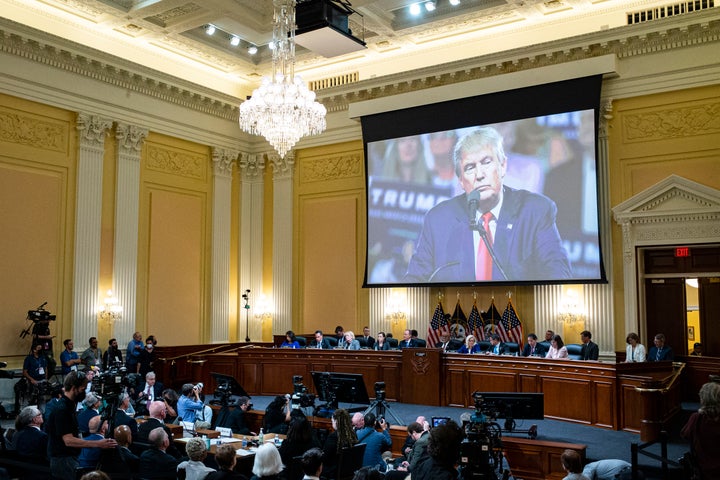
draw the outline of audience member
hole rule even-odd
[[[114,419],[114,426],[125,425],[130,429],[133,436],[136,436],[138,431],[138,425],[136,420],[127,413],[130,406],[130,398],[128,394],[124,392],[119,394],[118,401],[118,407]]]
[[[112,473],[116,472],[121,475],[126,476],[136,474],[139,468],[139,457],[133,453],[130,449],[133,440],[133,436],[130,428],[126,425],[118,425],[114,431],[114,437],[119,446],[114,450],[107,450],[101,458],[102,470]]]
[[[637,362],[642,362],[646,361],[646,351],[644,346],[640,342],[639,336],[636,333],[632,332],[627,335],[626,340],[627,345],[626,350],[626,362],[630,363]]]
[[[633,465],[625,461],[617,459],[606,459],[589,463],[583,468],[582,475],[591,480],[614,480],[620,478],[620,475],[630,471]]]
[[[153,371],[153,363],[155,358],[154,349],[154,344],[152,338],[147,338],[145,342],[145,347],[140,352],[138,359],[138,373],[143,376],[152,371]]]
[[[373,349],[379,351],[390,350],[391,348],[390,344],[387,340],[385,332],[379,332],[377,335],[377,340],[374,342]]]
[[[280,446],[279,451],[284,464],[289,465],[294,457],[300,456],[310,449],[322,447],[320,443],[304,413],[300,409],[292,411],[290,423],[286,438]]]
[[[204,480],[248,480],[245,476],[239,473],[234,472],[234,468],[236,463],[236,452],[235,447],[231,444],[222,444],[217,447],[215,456],[215,460],[218,466],[218,471],[209,474]]]
[[[703,348],[701,343],[699,342],[695,342],[693,346],[693,351],[689,354],[692,356],[702,356],[703,354]]]
[[[111,338],[108,343],[108,348],[103,355],[103,369],[106,370],[112,366],[118,366],[122,365],[123,359],[122,352],[118,347],[118,343],[115,338]]]
[[[430,430],[427,448],[428,458],[421,462],[412,470],[411,475],[413,480],[456,480],[458,477],[458,473],[455,467],[460,446],[464,436],[462,429],[453,421],[448,421],[447,423],[436,427]]]
[[[80,357],[81,361],[85,365],[86,369],[95,368],[102,368],[102,352],[98,345],[98,341],[96,337],[90,337],[88,341],[89,347],[84,351]]]
[[[698,411],[692,414],[681,432],[681,436],[690,442],[690,450],[694,457],[703,479],[720,479],[720,457],[717,450],[720,443],[720,383],[714,382],[708,382],[702,386],[699,393],[700,401],[700,407]]]
[[[251,480],[279,480],[280,474],[284,468],[279,452],[273,443],[265,443],[257,448],[255,457]]]
[[[132,340],[128,344],[126,354],[126,365],[128,373],[138,373],[139,367],[139,361],[140,353],[143,349],[142,336],[140,332],[134,332]]]
[[[364,466],[356,471],[353,480],[380,480],[384,477],[376,468]]]
[[[168,388],[162,391],[162,400],[165,404],[166,408],[166,414],[165,421],[168,423],[173,423],[177,418],[177,405],[179,397],[176,391]]]
[[[356,432],[359,430],[363,429],[365,426],[364,417],[363,413],[359,412],[355,412],[352,417],[351,420],[352,425]]]
[[[321,349],[331,349],[332,347],[329,340],[324,338],[322,330],[316,330],[314,334],[315,340],[311,344],[310,348]]]
[[[62,385],[54,385],[50,394],[50,398],[45,407],[43,415],[44,424],[43,429],[45,430],[51,414],[54,410],[56,408],[60,405],[60,401],[64,394],[64,389]]]
[[[159,427],[164,429],[169,438],[172,438],[172,433],[165,423],[167,411],[164,402],[156,401],[151,404],[149,414],[149,418],[138,426],[138,432],[136,438],[137,443],[150,444],[149,435],[152,430]],[[172,442],[166,451],[178,460],[182,457],[182,452]]]
[[[561,464],[563,469],[567,474],[563,480],[590,480],[582,474],[582,460],[580,454],[574,450],[566,449],[561,456]]]
[[[599,356],[599,348],[597,344],[591,341],[592,333],[586,330],[581,333],[582,348],[581,349],[581,360],[598,360]]]
[[[185,470],[185,480],[202,480],[210,473],[217,470],[206,466],[203,462],[207,455],[206,445],[204,439],[197,437],[189,439],[186,445],[186,452],[189,459],[178,464],[177,471]]]
[[[84,469],[91,468],[96,469],[98,466],[101,454],[101,449],[94,446],[90,447],[83,447],[78,458],[78,467]],[[83,438],[86,440],[94,443],[103,440],[107,429],[107,422],[102,420],[101,416],[97,415],[89,420],[89,433]]]
[[[317,448],[312,448],[303,454],[300,462],[304,473],[303,480],[319,480],[320,476],[323,471],[323,453],[321,449]]]
[[[33,457],[33,462],[41,462],[47,458],[47,453],[48,435],[41,430],[43,423],[43,414],[36,406],[27,406],[21,410],[15,421],[15,432],[12,438],[12,446],[18,455],[25,457]]]
[[[457,351],[457,353],[470,354],[476,354],[481,352],[481,348],[479,344],[478,344],[474,335],[468,335],[465,340],[465,344]]]
[[[384,471],[386,466],[381,454],[392,446],[392,441],[388,429],[388,425],[384,418],[377,422],[376,414],[369,412],[364,417],[364,427],[356,432],[358,443],[365,443],[366,447],[363,459],[363,466],[372,467]],[[376,426],[380,428],[380,432],[376,430]]]
[[[429,439],[429,430],[425,429],[422,424],[416,421],[411,423],[407,428],[408,433],[413,441],[412,447],[406,455],[406,460],[400,463],[397,470],[401,472],[411,472],[416,468],[419,463],[427,457],[427,447]],[[392,474],[390,471],[388,474],[395,479],[402,479],[405,475]]]
[[[406,348],[417,348],[418,344],[417,340],[412,338],[411,331],[407,329],[403,333],[403,339],[399,342],[399,346],[401,349]]]
[[[166,432],[163,428],[159,427],[152,430],[148,436],[150,447],[141,454],[138,476],[144,479],[152,479],[175,480],[177,475],[178,460],[174,457],[165,452],[170,444],[169,438]]]
[[[527,342],[523,350],[522,355],[525,357],[545,357],[547,352],[543,344],[538,343],[536,334],[530,333],[527,337]]]
[[[352,426],[349,414],[346,409],[338,409],[333,413],[332,420],[332,426],[334,431],[328,435],[323,448],[323,476],[327,478],[334,478],[337,471],[337,463],[339,454],[343,448],[351,447],[358,443],[357,436]]]
[[[255,435],[255,433],[251,432],[244,414],[252,407],[249,397],[243,396],[237,400],[236,406],[232,411],[224,407],[218,414],[215,427],[230,428],[234,434],[247,435]]]
[[[664,334],[660,333],[654,336],[654,346],[650,348],[648,353],[647,360],[651,362],[660,361],[672,361],[674,358],[673,352],[671,347],[665,345],[665,338]]]
[[[507,352],[507,348],[504,342],[502,342],[500,336],[497,334],[492,334],[490,337],[490,348],[484,353],[492,355],[502,355]]]
[[[83,408],[77,415],[78,428],[80,433],[83,437],[89,433],[89,422],[91,418],[99,415],[99,410],[103,400],[93,393],[89,393],[82,402]]]
[[[178,401],[177,410],[178,418],[182,418],[182,421],[194,423],[198,414],[203,411],[204,405],[203,400],[200,400],[200,390],[199,385],[194,385],[190,383],[187,383],[182,386],[181,395]]]
[[[364,342],[364,347],[368,348],[369,349],[374,349],[375,340],[370,334],[370,329],[368,326],[364,326],[363,329],[363,335],[362,339]]]
[[[360,345],[359,341],[355,339],[355,335],[352,331],[344,332],[344,338],[338,342],[338,347],[343,349],[352,350],[360,350]]]
[[[288,348],[297,349],[301,348],[299,342],[296,340],[296,336],[292,330],[288,330],[286,333],[286,337],[284,342],[280,346],[280,348]]]
[[[60,355],[62,376],[66,375],[71,371],[76,371],[78,366],[81,362],[81,361],[78,355],[74,350],[74,343],[72,339],[66,339],[62,342],[65,348]]]
[[[145,374],[145,382],[137,391],[135,395],[136,406],[136,410],[139,415],[147,415],[149,406],[154,401],[162,399],[163,384],[156,381],[156,374],[153,372],[149,372]]]
[[[551,341],[551,345],[547,353],[545,358],[553,359],[557,359],[568,358],[568,352],[560,335],[555,334]]]
[[[88,472],[84,474],[80,477],[80,480],[111,480],[111,479],[105,472],[98,470],[93,470],[95,471]]]
[[[288,424],[290,420],[290,412],[291,408],[290,403],[290,397],[283,395],[279,395],[274,398],[266,408],[263,423],[265,433],[287,434]]]
[[[76,480],[75,471],[78,465],[77,457],[81,448],[95,446],[102,448],[113,448],[118,444],[112,439],[105,439],[95,442],[90,442],[78,437],[78,424],[75,412],[78,402],[83,400],[88,381],[85,375],[79,372],[71,372],[64,378],[64,386],[65,392],[59,404],[53,411],[47,424],[48,442],[48,453],[50,457],[50,466],[53,477],[63,480]]]

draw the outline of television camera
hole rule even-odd
[[[292,379],[293,383],[293,393],[291,397],[291,409],[297,409],[314,407],[316,396],[308,393],[308,388],[303,383],[303,377],[300,375],[293,375]]]
[[[115,362],[109,366],[107,370],[95,374],[91,381],[91,391],[100,396],[109,403],[111,399],[115,399],[128,388],[135,388],[137,374],[128,374],[126,367],[120,362]]]
[[[475,411],[471,414],[465,413],[461,418],[465,434],[465,438],[461,444],[459,453],[460,475],[463,480],[485,480],[501,478],[505,480],[509,477],[509,471],[503,471],[502,434],[501,428],[495,421],[495,410],[484,403],[483,396],[480,392],[474,392],[472,396],[474,401]]]
[[[215,397],[208,403],[215,405],[219,405],[225,407],[236,404],[236,401],[233,397],[233,391],[230,382],[226,381],[219,381],[213,395]]]
[[[45,302],[33,310],[28,310],[26,320],[33,322],[20,332],[19,338],[24,338],[32,333],[33,325],[43,322],[56,321],[56,315],[52,314],[48,311],[44,309],[48,302]]]

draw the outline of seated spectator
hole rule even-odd
[[[703,348],[701,343],[699,342],[695,342],[693,346],[693,351],[689,354],[692,356],[702,356],[703,354]]]
[[[416,466],[411,473],[412,480],[456,480],[458,476],[458,472],[454,467],[456,462],[459,449],[464,436],[462,429],[453,421],[448,421],[447,423],[434,428],[430,431],[427,448],[428,458],[423,461]]]
[[[614,480],[620,478],[620,475],[631,471],[632,466],[630,463],[617,459],[607,459],[589,463],[584,468],[582,474],[590,480]]]
[[[279,452],[273,443],[265,443],[257,449],[255,457],[251,480],[279,480],[280,474],[284,468]]]
[[[296,339],[296,337],[293,331],[291,330],[286,332],[286,338],[284,342],[280,346],[280,348],[286,348],[297,349],[301,348],[300,344]]]
[[[553,359],[557,359],[568,358],[568,352],[560,335],[555,334],[551,341],[551,345],[547,353],[545,358]]]
[[[95,470],[95,471],[88,472],[81,476],[79,480],[111,480],[109,476],[105,473],[104,472],[99,470]]]
[[[185,480],[202,480],[210,473],[216,470],[206,466],[203,462],[207,455],[206,445],[204,439],[197,437],[189,439],[186,445],[186,452],[189,460],[181,462],[177,467],[178,472],[185,470]]]
[[[15,424],[15,432],[12,438],[12,447],[18,455],[25,457],[33,457],[33,461],[38,462],[47,463],[47,451],[48,435],[41,430],[43,423],[43,415],[37,407],[33,406],[29,406],[22,409],[16,419]]]
[[[83,469],[92,468],[97,468],[100,460],[101,453],[101,449],[96,447],[83,447],[78,458],[78,466]],[[93,442],[103,440],[107,429],[107,422],[103,422],[101,416],[98,415],[91,418],[88,425],[89,429],[89,434],[84,437],[85,440]]]
[[[561,456],[561,464],[563,469],[567,474],[563,480],[590,480],[582,474],[583,469],[581,456],[576,450],[566,449]]]
[[[162,391],[162,399],[165,404],[167,413],[166,414],[165,421],[168,423],[174,423],[178,416],[177,413],[177,405],[179,398],[178,394],[172,389],[169,388]]]
[[[164,421],[166,413],[166,408],[164,402],[156,401],[150,405],[150,417],[144,422],[138,426],[137,442],[145,444],[150,444],[149,436],[152,431],[157,428],[161,428],[165,431],[168,438],[172,438],[172,433],[166,425]],[[167,453],[179,460],[182,456],[181,451],[172,443],[167,449]]]
[[[132,443],[132,433],[130,429],[127,425],[118,425],[114,431],[114,437],[118,445],[116,449],[103,451],[101,458],[101,470],[109,473],[112,477],[116,476],[127,477],[137,474],[139,467],[139,457],[130,451],[130,446]]]
[[[456,352],[467,354],[476,354],[481,352],[481,348],[479,344],[478,344],[474,335],[469,335],[466,337],[465,344]]]
[[[217,447],[215,456],[215,460],[219,468],[216,472],[209,473],[205,480],[248,480],[245,476],[239,473],[234,472],[234,468],[236,463],[236,454],[235,447],[231,444],[222,444]]]
[[[182,385],[181,396],[178,401],[177,410],[178,418],[181,418],[185,422],[194,423],[198,414],[204,409],[204,404],[200,399],[200,390],[199,385],[194,385],[190,383]]]
[[[286,438],[280,446],[279,451],[283,462],[286,466],[291,464],[293,458],[302,455],[312,448],[319,448],[321,445],[310,423],[304,413],[300,409],[292,411],[291,418]]]
[[[654,346],[650,348],[648,353],[647,360],[651,362],[660,361],[671,361],[675,358],[671,347],[665,345],[665,338],[664,334],[659,334],[655,335],[654,340]]]
[[[352,425],[356,432],[364,428],[365,426],[364,416],[362,412],[357,412],[352,415],[351,421]]]
[[[218,414],[215,427],[230,428],[234,434],[247,435],[254,435],[257,433],[251,432],[246,419],[245,414],[252,406],[248,397],[243,396],[238,399],[235,409],[231,410],[227,408],[223,408]]]
[[[356,433],[352,427],[350,416],[346,409],[338,409],[333,413],[332,420],[332,426],[334,431],[328,435],[323,448],[323,478],[335,478],[337,471],[337,464],[340,452],[345,448],[351,447],[358,443]]]
[[[264,432],[266,433],[287,434],[288,424],[290,420],[290,412],[291,408],[290,403],[290,398],[283,395],[279,395],[274,398],[266,408],[266,409],[263,421]]]
[[[176,480],[178,461],[172,456],[165,452],[170,443],[168,435],[160,426],[150,432],[149,437],[150,448],[144,451],[140,457],[140,464],[138,476],[144,479]]]
[[[304,475],[303,480],[319,480],[320,476],[323,471],[323,464],[322,460],[323,456],[323,452],[318,448],[313,448],[304,453],[301,460],[301,464]]]
[[[83,438],[90,433],[89,430],[89,422],[91,418],[99,415],[99,409],[102,403],[101,399],[93,393],[88,393],[82,403],[84,409],[79,412],[77,416],[78,428],[80,433]]]
[[[386,465],[382,457],[382,453],[393,445],[388,429],[388,425],[384,418],[377,424],[377,420],[374,413],[370,412],[364,416],[364,428],[357,431],[358,443],[365,443],[366,447],[363,459],[363,466],[371,467],[385,471]],[[376,425],[380,427],[381,432],[376,431]]]
[[[137,421],[127,413],[130,406],[130,397],[126,392],[121,392],[118,399],[119,404],[115,414],[114,423],[115,426],[121,425],[125,425],[129,427],[133,435],[136,436],[138,431]]]
[[[382,474],[377,469],[369,467],[362,467],[356,471],[353,480],[382,480]]]
[[[407,428],[408,433],[413,442],[410,451],[406,453],[406,459],[401,461],[397,467],[397,472],[412,472],[422,460],[427,459],[427,447],[429,439],[429,430],[424,428],[423,425],[416,421],[411,423]],[[393,479],[400,479],[404,478],[405,474],[396,474],[389,471],[386,475]]]
[[[698,411],[693,413],[681,431],[681,436],[690,442],[690,451],[694,456],[703,479],[715,479],[720,478],[720,457],[717,453],[717,449],[720,444],[720,383],[710,382],[702,386],[699,393],[700,401],[700,407]]]

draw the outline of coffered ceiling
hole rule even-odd
[[[267,47],[272,38],[273,5],[271,0],[0,0],[0,15],[11,20],[169,74],[236,96],[247,95],[269,71],[271,55]],[[461,0],[456,7],[447,0],[436,0],[436,10],[415,16],[409,14],[409,6],[426,0],[352,0],[352,8],[357,12],[350,17],[351,34],[367,42],[367,49],[330,58],[298,46],[296,71],[309,81],[353,73],[361,80],[409,70],[627,25],[629,13],[649,11],[660,6],[689,2],[641,0]],[[212,23],[218,29],[213,36],[205,34],[205,28]],[[229,39],[234,35],[240,38],[240,45],[232,46]],[[246,49],[251,45],[258,46],[258,52],[251,56]]]

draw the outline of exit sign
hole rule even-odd
[[[678,247],[676,248],[675,249],[675,257],[688,257],[690,256],[690,252],[689,247]]]

